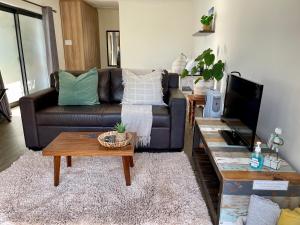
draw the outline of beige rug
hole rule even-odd
[[[162,225],[166,224],[179,225],[187,224],[198,225],[211,225],[207,209],[200,193],[188,159],[184,153],[162,153],[158,154],[140,153],[135,155],[135,166],[132,172],[132,184],[129,188],[125,186],[121,159],[109,157],[105,158],[74,158],[72,168],[66,168],[65,161],[62,161],[61,178],[59,187],[53,187],[53,171],[52,158],[41,156],[40,152],[27,151],[24,155],[8,169],[0,173],[0,225],[51,224],[74,224],[91,225],[95,224],[108,225]]]

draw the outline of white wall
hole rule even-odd
[[[65,68],[64,54],[63,47],[63,42],[61,25],[60,12],[59,4],[59,0],[31,0],[31,1],[41,5],[53,7],[52,8],[58,12],[54,14],[54,21],[56,37],[58,54],[59,64],[60,68],[63,69]],[[28,3],[24,2],[20,0],[1,0],[3,3],[21,8],[34,12],[41,14],[42,12],[41,8]]]
[[[258,134],[264,138],[268,138],[269,134],[277,127],[283,128],[283,134],[286,140],[282,153],[283,157],[290,161],[300,172],[300,106],[299,102],[300,86],[299,66],[300,54],[300,0],[263,0],[242,1],[238,0],[217,0],[213,1],[205,0],[194,0],[194,8],[197,8],[196,17],[200,18],[203,13],[206,13],[210,6],[215,3],[217,15],[216,28],[216,33],[203,38],[203,37],[194,38],[194,55],[209,47],[213,48],[217,51],[220,58],[226,61],[226,71],[239,70],[243,76],[264,85],[264,90],[259,120],[258,130]]]
[[[101,68],[106,68],[108,67],[107,56],[107,48],[106,31],[109,30],[119,30],[119,11],[118,9],[108,8],[100,8],[102,9],[98,9],[99,26],[100,42],[100,54],[101,64]]]
[[[163,68],[170,69],[172,63],[178,56],[182,52],[190,56],[192,49],[192,38],[191,36],[193,31],[191,23],[192,19],[192,7],[191,0],[133,0],[122,0],[119,2],[120,22],[121,50],[121,59],[122,67],[129,68],[144,68],[148,69],[153,68]]]

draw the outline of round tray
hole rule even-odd
[[[111,132],[106,132],[98,136],[98,140],[101,145],[108,148],[118,148],[123,147],[129,144],[132,138],[132,134],[130,133],[126,133],[126,139],[123,141],[117,141],[113,143],[104,141],[105,137],[113,135],[117,135],[117,132],[115,131],[109,131]]]

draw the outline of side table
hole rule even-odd
[[[204,95],[189,95],[187,96],[188,102],[188,107],[189,123],[193,125],[194,125],[195,115],[195,109],[196,105],[205,105],[206,100],[206,96]]]

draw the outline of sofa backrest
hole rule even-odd
[[[99,69],[98,72],[99,79],[98,80],[98,89],[99,101],[102,103],[121,103],[123,97],[124,87],[122,81],[122,69],[116,68],[111,69]],[[167,103],[169,96],[169,88],[178,88],[179,82],[179,75],[174,73],[164,73],[162,80],[162,85],[164,97],[164,101]],[[58,72],[55,72],[50,75],[50,83],[51,87],[56,88],[57,91],[59,91],[59,83]],[[85,72],[83,71],[67,71],[77,76]]]

